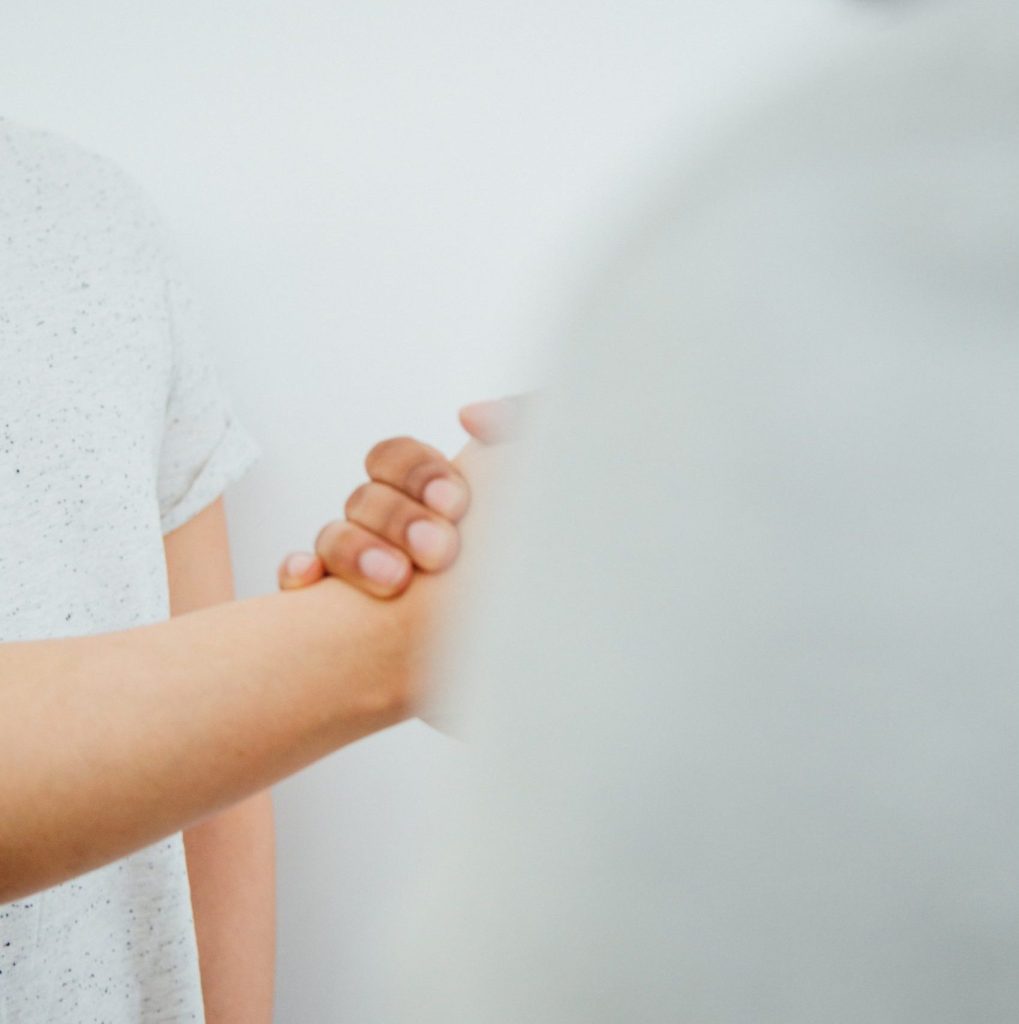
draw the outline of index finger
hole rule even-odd
[[[442,453],[428,445],[409,437],[397,437],[380,442],[369,451],[365,461],[365,467],[371,479],[392,486],[425,505],[452,522],[458,521],[466,511],[470,500],[470,491],[467,482]]]

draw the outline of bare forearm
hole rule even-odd
[[[275,949],[275,838],[271,795],[265,791],[209,816],[183,832],[198,949],[205,1017],[209,1024],[270,1024],[273,1018]],[[234,593],[225,510],[221,499],[166,536],[165,544],[171,615],[182,615],[232,600]]]
[[[206,1019],[211,1024],[270,1024],[273,1018],[275,947],[275,896],[273,812],[270,794],[265,791],[188,828],[184,837],[201,970]]]
[[[152,626],[103,636],[0,646],[0,690],[4,709],[0,727],[0,760],[6,780],[0,794],[0,900],[9,900],[112,861],[258,791],[334,749],[403,718],[404,671],[397,602],[381,603],[331,579],[308,590],[222,605]]]

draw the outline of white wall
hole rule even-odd
[[[209,311],[220,361],[240,413],[264,445],[264,461],[232,494],[230,506],[239,589],[244,594],[270,590],[280,554],[308,543],[323,520],[338,515],[368,446],[384,436],[410,431],[454,451],[459,442],[454,410],[463,401],[525,387],[541,375],[532,357],[551,306],[592,255],[584,226],[627,195],[620,182],[647,175],[657,156],[693,144],[726,104],[808,51],[841,5],[789,0],[684,3],[679,0],[431,0],[188,0],[142,4],[128,0],[6,0],[0,8],[0,108],[5,115],[59,131],[117,159],[153,194],[175,232]],[[280,914],[279,1022],[367,1021],[373,925],[428,824],[416,811],[416,780],[457,754],[454,745],[413,722],[354,746],[279,788]]]

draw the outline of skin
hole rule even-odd
[[[199,955],[206,1019],[211,1024],[271,1024],[273,1012],[275,949],[275,897],[273,813],[269,793],[260,793],[183,832]],[[309,585],[330,572],[341,575],[368,593],[389,598],[406,589],[416,568],[440,570],[455,558],[460,542],[449,523],[461,519],[469,503],[469,490],[440,452],[411,438],[393,438],[374,447],[364,463],[370,480],[352,494],[346,505],[348,520],[329,524],[318,536],[325,561],[308,555],[294,563],[303,574],[292,580],[281,565],[280,585],[290,590]],[[179,615],[233,600],[234,592],[225,515],[221,499],[164,539],[172,615]],[[406,533],[415,521],[433,525],[446,545],[440,552],[414,550]],[[393,563],[386,582],[364,576],[359,566],[365,552],[382,552]],[[387,572],[386,563],[375,557],[368,565]]]
[[[268,792],[258,793],[184,831],[184,842],[199,956],[205,1013],[208,1024],[272,1024],[275,962],[275,851],[272,801]],[[223,501],[219,500],[164,538],[172,616],[181,615],[233,600],[234,590]]]
[[[380,602],[337,580],[325,579],[308,589],[219,605],[147,627],[90,637],[6,644],[0,647],[0,741],[6,782],[0,791],[0,901],[7,902],[78,875],[202,821],[344,745],[401,720],[413,712],[415,664],[426,609],[409,588],[403,601]]]
[[[281,590],[301,589],[331,574],[379,597],[398,596],[409,584],[416,570],[439,570],[452,562],[459,552],[463,530],[456,530],[446,556],[431,564],[416,555],[393,522],[414,519],[410,507],[436,511],[450,523],[459,524],[471,502],[469,487],[465,497],[450,497],[448,487],[442,498],[435,497],[433,480],[443,481],[440,453],[410,438],[395,438],[380,443],[367,455],[365,466],[371,481],[397,487],[403,494],[404,504],[402,508],[365,496],[364,485],[353,493],[346,506],[347,519],[325,524],[317,539],[314,552],[296,552],[285,558],[278,569],[278,579]],[[496,474],[498,458],[485,448],[519,439],[534,401],[533,395],[517,395],[463,406],[458,414],[462,426],[478,443],[468,445],[452,464],[461,481],[485,481]],[[386,579],[368,579],[361,567],[361,555],[371,549],[381,549],[399,562],[401,568]],[[395,543],[389,544],[384,538],[393,537]]]
[[[183,830],[208,1024],[268,1024],[272,1021],[275,948],[274,839],[269,785],[334,749],[413,715],[421,705],[422,664],[450,584],[441,574],[459,555],[458,523],[471,501],[468,480],[492,471],[478,445],[470,445],[452,465],[434,449],[407,437],[376,445],[365,462],[369,479],[346,502],[347,519],[327,524],[317,537],[315,554],[297,552],[280,565],[281,594],[235,603],[223,504],[219,500],[164,539],[172,620],[155,626],[94,637],[0,645],[0,696],[7,712],[0,721],[5,785],[0,792],[0,902],[9,902],[117,859],[164,836]],[[499,403],[483,403],[461,418],[468,430],[489,442],[508,439],[510,419]]]
[[[346,519],[328,522],[317,536],[314,554],[295,553],[280,565],[278,576],[281,590],[301,589],[328,574],[338,577],[377,597],[390,598],[405,592],[416,571],[442,572],[454,562],[461,546],[456,526],[470,505],[470,489],[460,469],[471,456],[467,448],[451,467],[439,451],[411,438],[401,437],[382,441],[369,452],[364,463],[369,480],[352,492],[345,505]],[[366,568],[379,570],[370,576]]]
[[[344,531],[333,528],[319,534],[317,572],[334,573],[304,588],[187,612],[150,626],[96,636],[0,644],[0,748],[6,783],[0,790],[0,902],[11,901],[93,869],[183,829],[191,829],[338,748],[413,715],[420,704],[429,640],[453,573],[419,572],[389,589],[399,600],[380,600],[347,582],[345,577],[369,579],[360,560],[348,561],[369,545],[331,542]],[[392,522],[413,523],[400,501],[355,503],[357,537],[373,534],[380,549],[395,548]],[[409,474],[405,501],[423,499],[434,472]],[[382,484],[405,445],[398,445],[373,469]],[[465,484],[454,463],[443,470],[448,482]],[[407,536],[404,557],[436,559],[436,553],[409,555],[416,547]]]

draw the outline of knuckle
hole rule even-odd
[[[368,501],[372,486],[370,482],[365,482],[358,486],[348,497],[345,503],[344,510],[346,516],[351,517],[357,514],[358,510],[362,509]]]
[[[391,539],[399,535],[406,518],[413,512],[413,502],[403,494],[389,485],[375,482],[368,482],[357,489],[348,500],[345,510],[347,518],[361,527]]]
[[[405,485],[407,492],[417,497],[423,493],[424,489],[434,478],[455,476],[448,461],[437,457],[433,451],[426,450],[422,452],[421,458],[410,467],[406,475]]]
[[[330,521],[321,528],[316,536],[314,544],[314,549],[316,553],[321,555],[331,543],[336,531],[337,526],[339,525],[338,521]]]
[[[379,510],[378,525],[379,532],[386,537],[392,539],[400,536],[411,510],[408,507],[410,501],[401,495],[389,494],[385,502]]]
[[[349,524],[340,520],[335,520],[325,525],[319,533],[315,543],[316,552],[331,570],[342,564],[350,547],[351,534]]]
[[[365,460],[365,465],[369,472],[383,467],[394,459],[407,445],[415,443],[412,438],[404,436],[398,436],[380,441],[369,450]]]

